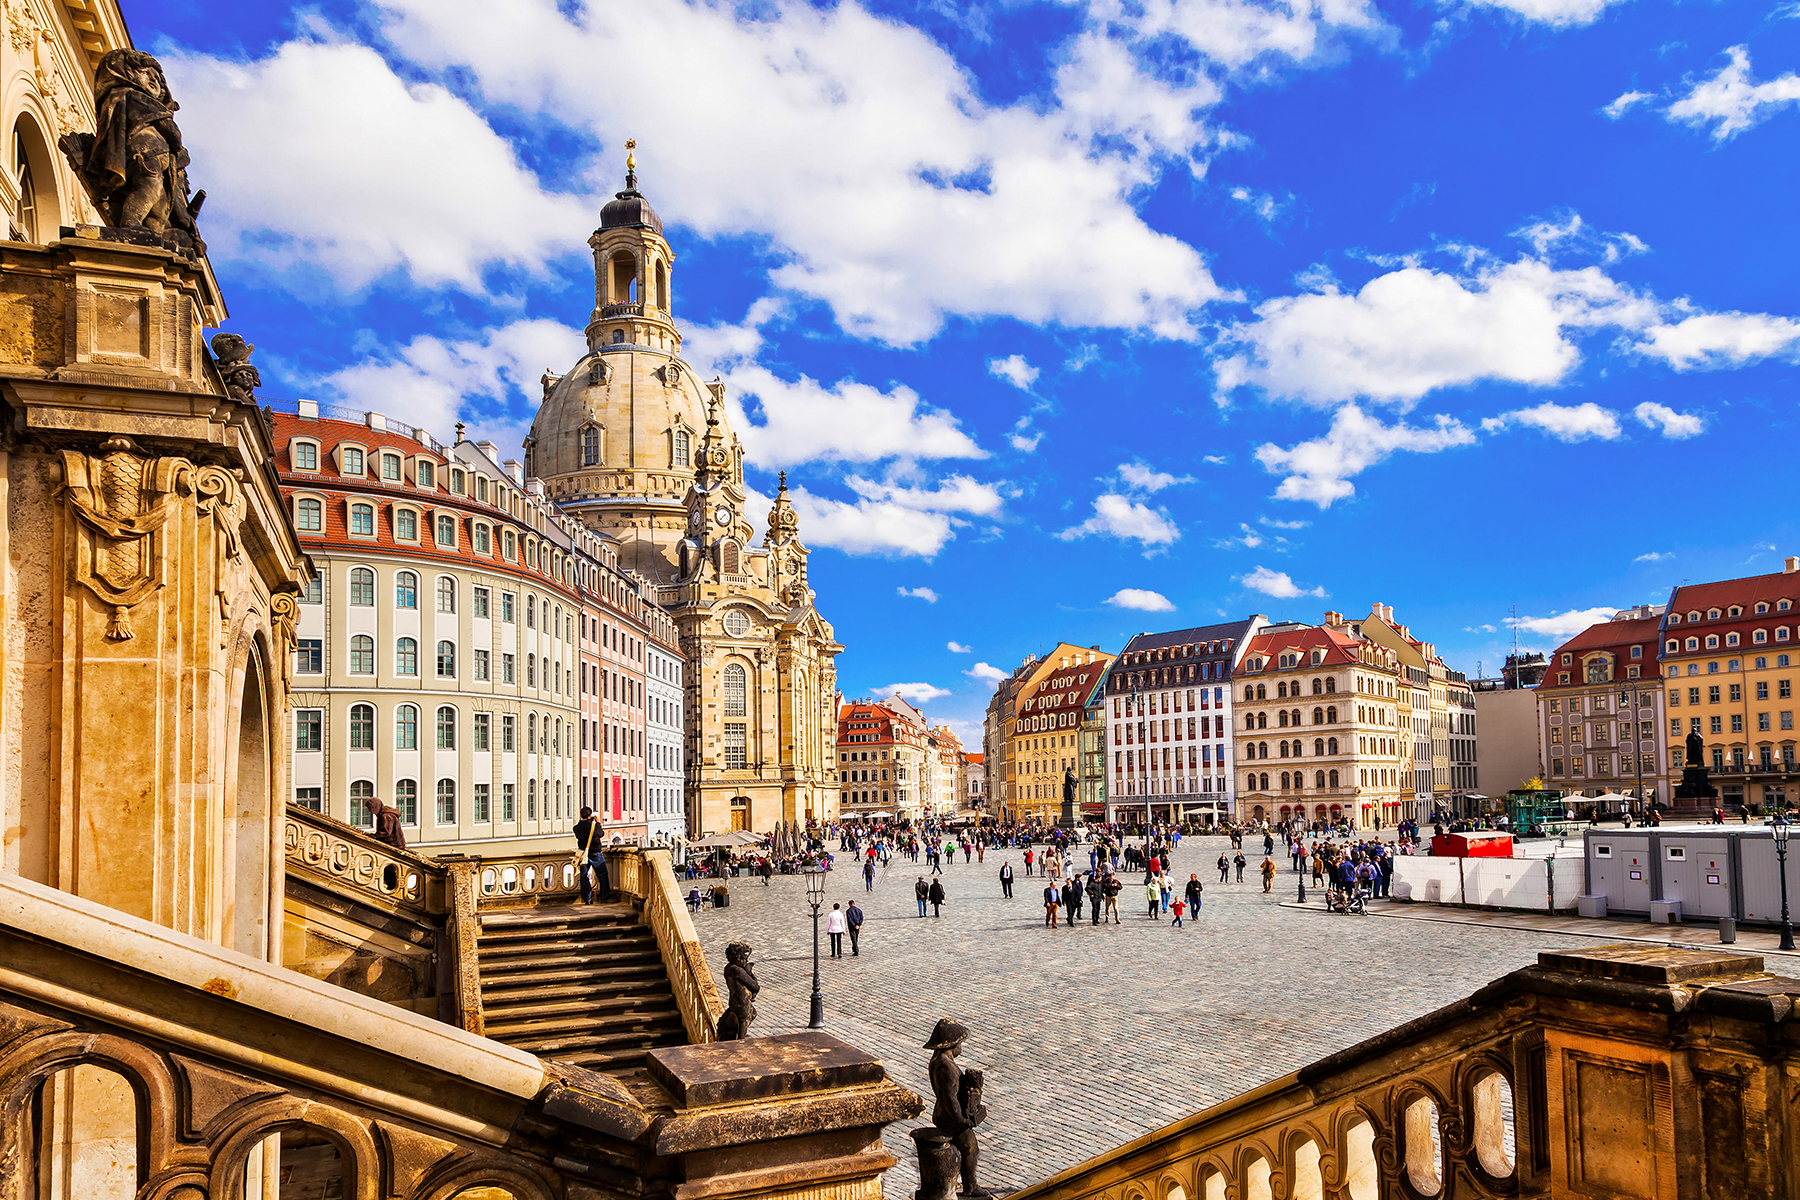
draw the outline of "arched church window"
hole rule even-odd
[[[722,545],[720,553],[720,569],[723,574],[737,574],[740,570],[740,559],[739,548],[735,542],[727,542]]]
[[[669,307],[667,274],[663,262],[657,261],[655,272],[655,293],[654,300],[656,307],[666,311]]]
[[[588,427],[582,431],[582,466],[593,466],[598,465],[600,458],[600,447],[599,432],[596,428]]]
[[[35,188],[24,138],[16,136],[17,148],[16,172],[19,192],[15,223],[22,239],[27,242],[37,243],[37,218]]]
[[[689,434],[683,430],[676,430],[674,437],[674,464],[678,466],[689,466]]]
[[[746,673],[744,668],[737,664],[728,664],[724,669],[722,677],[724,704],[724,716],[746,716]]]

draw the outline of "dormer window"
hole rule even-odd
[[[374,508],[371,504],[358,503],[350,505],[349,520],[349,531],[352,535],[374,536]]]
[[[418,486],[422,488],[435,489],[435,464],[430,461],[421,460],[417,465],[415,474]]]
[[[1754,612],[1759,615],[1769,612],[1769,604],[1766,602],[1758,602],[1755,607]]]
[[[1701,619],[1701,615],[1699,611],[1696,610],[1688,612],[1687,616],[1687,620],[1691,623],[1697,622]]]
[[[1776,607],[1778,612],[1785,612],[1790,610],[1791,602],[1786,599],[1778,600]]]
[[[305,441],[296,441],[291,444],[290,453],[293,468],[297,470],[314,471],[318,470],[318,448],[316,443]]]
[[[365,466],[364,453],[361,449],[353,447],[344,447],[341,452],[342,472],[347,475],[365,475]]]
[[[1717,620],[1721,615],[1721,610],[1715,607],[1708,610],[1707,614],[1708,620]]]
[[[418,537],[418,516],[412,509],[395,509],[393,519],[396,540],[417,541]]]
[[[381,478],[385,481],[401,481],[401,458],[396,454],[384,454],[381,458]]]
[[[1671,613],[1669,617],[1669,624],[1676,625],[1681,624],[1683,619],[1680,613]]]
[[[1741,606],[1733,605],[1728,609],[1728,616],[1734,618],[1739,617],[1743,614],[1743,610]]]
[[[454,494],[460,495],[464,494],[465,474],[461,469],[452,468],[450,474],[451,478],[450,489]]]

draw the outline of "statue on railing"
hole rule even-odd
[[[173,101],[159,60],[138,50],[120,48],[104,53],[95,71],[96,131],[65,134],[58,143],[109,229],[138,232],[149,240],[191,253],[205,254],[205,247],[194,222],[205,197],[204,190],[190,197],[186,169],[190,160],[173,116],[180,106]]]
[[[731,942],[726,948],[727,965],[724,974],[729,993],[728,1006],[717,1023],[717,1036],[719,1040],[735,1040],[748,1037],[750,1027],[756,1016],[753,1000],[760,988],[750,961],[751,947],[745,942]]]
[[[915,1200],[949,1200],[960,1164],[962,1198],[988,1197],[978,1184],[979,1146],[974,1130],[989,1115],[982,1101],[984,1074],[979,1070],[962,1070],[955,1057],[970,1034],[966,1026],[948,1017],[939,1020],[925,1048],[934,1051],[928,1070],[935,1098],[931,1127],[912,1132],[919,1153],[921,1185]]]

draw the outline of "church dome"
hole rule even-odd
[[[617,228],[648,228],[660,235],[663,231],[662,222],[645,197],[634,187],[628,187],[603,206],[599,228],[603,230]]]

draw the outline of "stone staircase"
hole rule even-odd
[[[651,1048],[686,1044],[685,1030],[654,934],[629,904],[540,907],[482,914],[478,950],[480,988],[486,1036],[533,1054],[623,1076],[640,1068]]]

